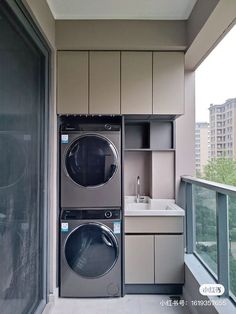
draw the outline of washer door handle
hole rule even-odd
[[[108,236],[107,235],[103,233],[102,236],[102,238],[105,244],[110,247],[113,247],[112,241],[111,243],[108,239]]]

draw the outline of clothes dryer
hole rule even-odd
[[[68,127],[62,127],[60,136],[61,138],[61,187],[60,191],[61,195],[61,207],[88,207],[121,207],[121,169],[120,165],[121,143],[121,126],[114,124],[103,124],[80,124],[72,129]]]

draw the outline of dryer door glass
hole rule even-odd
[[[65,247],[65,255],[67,262],[71,269],[81,276],[89,278],[94,278],[102,276],[111,270],[115,264],[117,260],[119,252],[118,251],[118,243],[115,236],[111,230],[104,225],[93,223],[82,225],[73,231],[69,236],[66,242]]]
[[[103,137],[95,135],[85,135],[87,136],[82,136],[71,145],[67,152],[65,161],[68,174],[74,182],[82,186],[87,187],[94,187],[99,186],[104,184],[112,178],[118,166],[117,161],[117,154],[113,144]]]

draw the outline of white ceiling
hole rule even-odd
[[[150,20],[183,20],[188,18],[197,0],[47,0],[50,8],[55,19],[79,19],[83,20],[92,19],[117,19]]]

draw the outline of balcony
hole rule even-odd
[[[225,155],[225,141],[232,141],[232,112],[223,113],[226,109],[204,100],[209,110],[211,124],[203,122],[205,126],[195,131],[195,80],[198,67],[234,22],[236,17],[236,1],[207,1],[191,0],[179,1],[190,5],[180,12],[180,5],[175,1],[108,1],[90,1],[65,1],[47,0],[35,1],[1,0],[0,5],[0,28],[1,42],[0,65],[0,150],[0,249],[1,253],[0,274],[0,314],[101,314],[211,313],[234,314],[236,307],[236,188],[194,178],[182,174],[193,174],[196,166],[202,171],[202,162],[208,156]],[[64,254],[60,236],[66,229],[69,237],[68,223],[61,223],[61,186],[60,173],[65,170],[60,147],[66,143],[60,133],[62,116],[80,120],[81,116],[94,119],[119,119],[121,131],[118,142],[122,144],[120,152],[114,150],[118,162],[111,165],[110,174],[114,174],[116,169],[121,170],[119,206],[121,222],[113,221],[113,231],[121,236],[121,245],[116,250],[103,233],[98,248],[102,244],[109,250],[120,256],[118,280],[122,282],[121,297],[91,298],[91,291],[83,298],[62,298],[60,293],[62,278],[60,271]],[[142,192],[158,199],[167,199],[175,202],[186,211],[185,231],[181,220],[181,233],[172,228],[170,237],[165,229],[161,236],[159,227],[151,236],[143,232],[139,237],[148,236],[151,244],[151,258],[144,252],[139,239],[129,252],[137,251],[148,260],[167,268],[164,280],[158,282],[154,276],[165,273],[153,266],[152,277],[155,284],[138,282],[137,295],[128,294],[126,287],[127,270],[125,258],[124,206],[126,184],[135,190],[136,179],[140,172]],[[170,258],[164,254],[175,251],[181,254],[181,270],[177,269],[177,274],[184,274],[185,278],[177,283],[179,290],[175,290],[175,280],[167,278],[172,271],[166,267],[169,261],[176,266],[178,258]],[[215,297],[201,295],[198,288],[205,283],[224,285],[223,295]],[[181,237],[181,249],[172,241],[171,246],[165,243],[156,249],[159,236],[172,238]],[[195,137],[198,150],[204,135],[206,146],[205,158],[195,157],[194,144]],[[99,148],[98,158],[90,154],[91,160],[105,168],[110,158],[108,153],[102,159]],[[125,120],[129,120],[129,136],[135,144],[133,148],[125,148],[126,137]],[[105,279],[105,290],[116,290],[111,279]],[[63,6],[69,16],[53,12],[58,4]],[[202,81],[205,87],[213,86],[214,92],[219,89],[212,80]],[[87,6],[87,15],[71,6],[73,4]],[[98,258],[92,257],[93,263],[103,265],[102,252]],[[73,281],[67,285],[76,291],[87,286],[80,283],[77,290]],[[145,274],[151,267],[142,261],[142,270]],[[87,264],[86,259],[78,259],[74,254],[79,266]],[[92,241],[84,241],[83,245],[85,252]],[[91,284],[101,290],[96,277]],[[102,132],[109,132],[110,125],[106,123]],[[108,12],[116,2],[117,7],[113,11],[114,15]],[[228,58],[224,58],[222,64],[225,69],[230,67],[225,65]],[[217,75],[217,78],[229,79],[226,75]],[[78,253],[78,240],[73,247]],[[125,155],[129,156],[129,164],[125,163]],[[162,10],[169,7],[169,16]],[[81,208],[80,199],[74,208]],[[73,134],[74,127],[65,129]],[[103,197],[113,196],[112,190]],[[131,184],[124,177],[128,173]],[[221,149],[217,151],[218,137]],[[233,109],[233,102],[226,106]],[[227,146],[228,154],[234,153]],[[168,206],[161,211],[169,212]],[[161,255],[163,262],[157,261]],[[186,243],[184,252],[183,237]],[[87,283],[93,279],[87,278]]]
[[[194,278],[198,280],[201,284],[206,283],[215,283],[223,285],[225,290],[222,296],[217,298],[218,301],[224,299],[229,306],[232,306],[232,312],[236,299],[236,201],[236,187],[186,176],[182,176],[182,192],[181,199],[186,209],[186,254],[185,258],[186,268],[186,278],[185,289],[192,287],[188,281],[188,272],[192,272]]]

